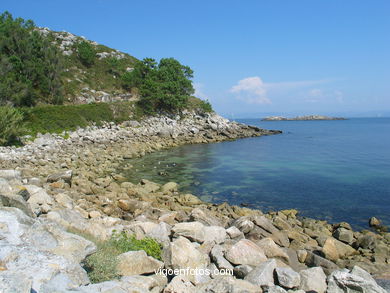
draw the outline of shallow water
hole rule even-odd
[[[232,204],[244,204],[264,211],[297,208],[302,215],[327,220],[331,222],[347,221],[357,228],[367,228],[368,217],[375,216],[383,220],[385,224],[390,225],[390,118],[359,118],[342,121],[281,121],[239,120],[241,122],[266,128],[284,130],[282,135],[242,139],[232,142],[183,146],[150,154],[143,158],[130,160],[134,168],[126,173],[130,181],[136,182],[143,178],[162,183],[173,181],[180,183],[181,189],[200,196],[204,200],[217,203],[226,201]],[[166,172],[166,176],[161,176],[158,172]]]

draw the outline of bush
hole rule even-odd
[[[207,99],[206,101],[195,97],[190,97],[189,99],[187,108],[190,110],[192,110],[198,112],[208,113],[213,112],[213,109],[211,104]]]
[[[190,96],[194,91],[191,80],[193,73],[192,69],[181,64],[173,58],[162,58],[157,66],[156,60],[149,58],[143,60],[136,63],[133,71],[126,73],[122,76],[123,87],[128,90],[135,87],[139,89],[140,97],[139,104],[147,114],[153,114],[157,112],[178,112],[186,107]]]
[[[87,257],[85,261],[85,268],[92,283],[97,283],[114,279],[119,277],[116,271],[117,261],[117,256],[128,251],[140,250],[144,250],[148,255],[160,260],[161,260],[161,245],[151,238],[145,238],[140,240],[136,239],[134,235],[130,235],[124,232],[119,233],[114,233],[111,239],[97,244],[98,248],[97,252]]]
[[[22,131],[22,127],[23,115],[20,111],[14,108],[10,107],[0,107],[0,145],[6,145],[11,143],[17,140],[18,135],[20,135]]]
[[[77,45],[78,56],[81,62],[86,66],[90,66],[94,64],[96,56],[96,53],[94,48],[90,43],[86,41],[82,41]]]
[[[114,120],[114,116],[109,104],[103,103],[97,104],[71,105],[52,106],[48,105],[31,108],[23,108],[22,110],[25,116],[25,126],[27,130],[27,134],[31,134],[34,135],[38,133],[60,133],[64,131],[73,130],[77,129],[79,127],[85,127],[92,124],[101,125],[103,121],[109,122]]]

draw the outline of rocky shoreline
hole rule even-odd
[[[161,185],[145,180],[137,184],[127,182],[123,175],[115,172],[119,166],[132,170],[128,159],[141,156],[156,150],[188,143],[205,143],[281,133],[235,123],[213,114],[199,115],[188,112],[186,118],[172,117],[151,118],[141,122],[129,121],[120,125],[108,124],[104,126],[80,129],[67,135],[43,135],[21,148],[0,148],[0,267],[0,292],[203,292],[344,292],[345,287],[363,292],[387,292],[378,286],[372,277],[385,279],[390,277],[390,233],[366,231],[353,231],[348,223],[328,224],[327,222],[300,217],[294,209],[264,214],[260,211],[226,204],[217,205],[203,202],[193,195],[180,193],[176,183],[171,182]],[[96,251],[96,244],[73,232],[76,231],[102,241],[110,239],[114,231],[124,231],[139,238],[150,237],[157,240],[163,246],[161,262],[141,252],[128,252],[118,256],[119,279],[91,285],[83,264],[85,258]],[[207,275],[167,276],[155,274],[156,269],[207,269],[214,273]],[[215,272],[231,269],[235,276],[220,276]]]

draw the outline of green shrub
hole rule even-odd
[[[6,145],[16,141],[18,136],[22,133],[22,128],[23,114],[18,110],[14,108],[5,106],[0,108],[0,145]]]
[[[113,114],[110,108],[109,104],[103,103],[97,104],[71,105],[53,106],[47,105],[43,106],[39,106],[32,108],[23,108],[22,110],[25,114],[25,120],[24,122],[27,133],[25,133],[34,135],[38,133],[60,133],[64,131],[75,130],[79,127],[85,127],[92,124],[101,125],[103,121],[113,121],[114,119]]]
[[[195,97],[190,97],[188,101],[187,109],[199,112],[207,112],[205,113],[213,112],[213,109],[211,104],[207,99],[206,101]]]
[[[21,18],[14,19],[10,13],[6,12],[0,15],[0,105],[10,103],[16,106],[33,106],[39,102],[55,104],[62,104],[63,94],[61,75],[63,71],[62,66],[62,56],[57,48],[53,45],[35,29],[34,23],[30,20],[25,20]]]
[[[97,252],[91,255],[86,258],[84,266],[92,283],[96,283],[111,280],[119,277],[116,270],[117,262],[117,256],[128,251],[140,250],[144,250],[148,255],[160,260],[161,260],[161,245],[151,238],[145,238],[140,240],[136,239],[134,235],[130,235],[124,232],[119,233],[114,233],[111,239],[107,241],[97,243]]]
[[[78,55],[79,58],[82,63],[87,66],[90,66],[94,64],[96,57],[96,53],[94,48],[90,43],[86,41],[83,41],[79,43],[77,47]]]

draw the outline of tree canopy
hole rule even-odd
[[[12,104],[18,106],[32,106],[41,98],[42,102],[58,104],[62,102],[62,89],[60,77],[61,69],[61,64],[58,50],[46,39],[40,35],[38,31],[34,30],[34,23],[30,20],[25,21],[21,18],[14,19],[10,13],[6,12],[0,15],[0,104]]]
[[[123,75],[124,87],[129,89],[135,87],[139,89],[140,99],[139,103],[147,113],[154,113],[163,111],[170,112],[176,112],[182,110],[187,104],[188,99],[195,92],[192,83],[193,72],[190,67],[182,65],[180,62],[173,58],[162,58],[158,64],[153,58],[146,58],[141,61],[137,62],[133,70]]]

